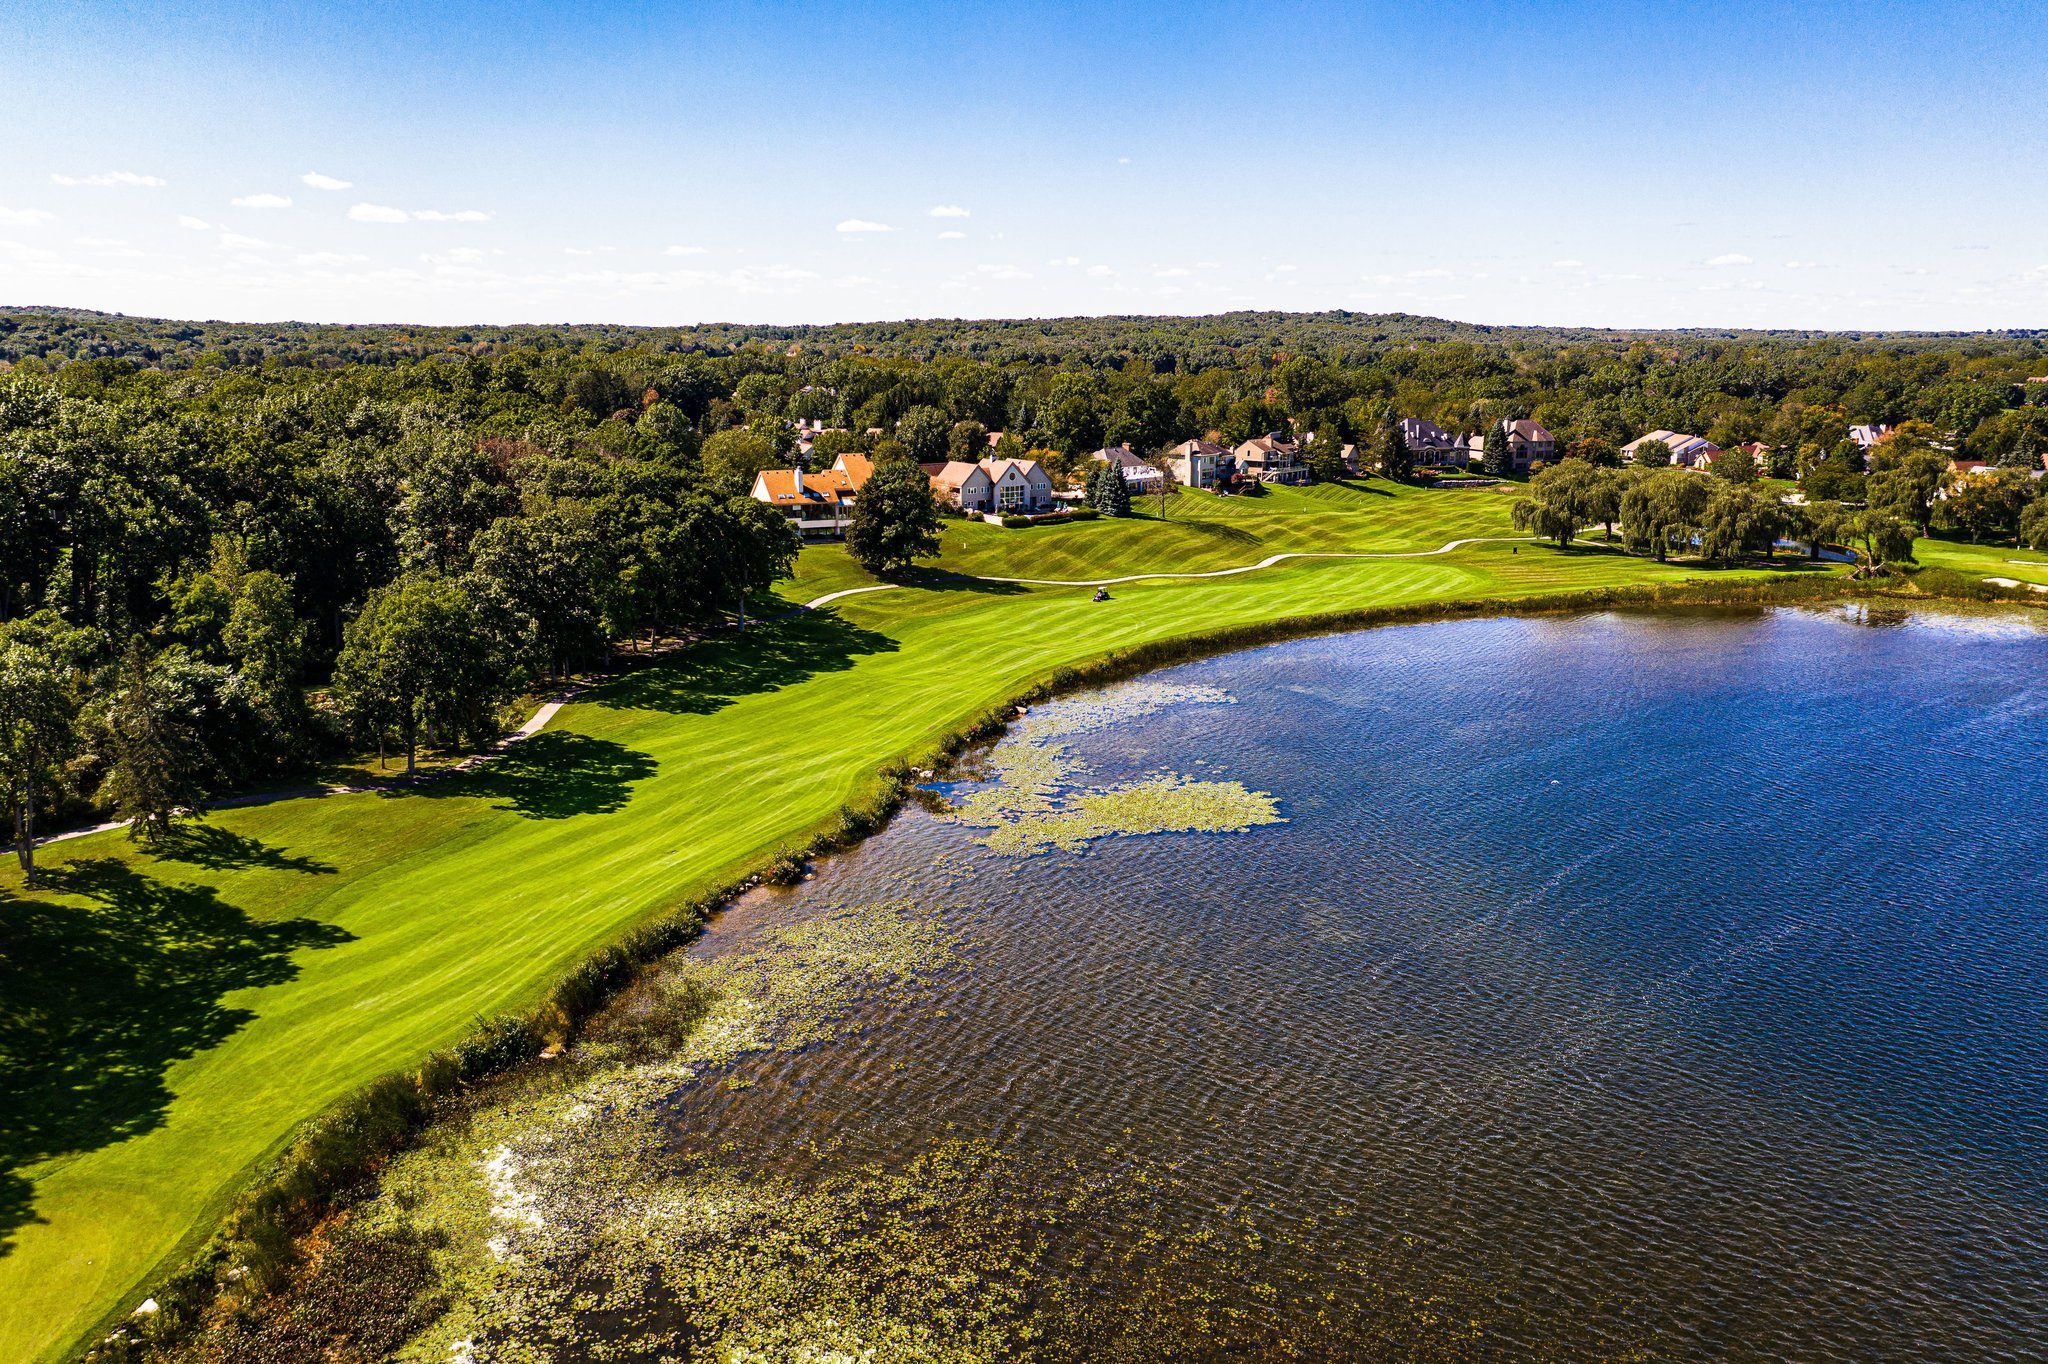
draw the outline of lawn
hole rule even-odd
[[[152,1276],[203,1236],[229,1197],[300,1121],[367,1080],[459,1039],[479,1016],[529,1003],[571,964],[631,923],[715,886],[835,810],[880,765],[924,746],[1052,667],[1128,644],[1307,612],[1684,579],[1694,571],[1607,554],[1485,544],[1422,560],[1306,561],[1227,579],[1133,584],[1099,605],[1083,590],[973,586],[942,573],[707,643],[593,692],[492,770],[410,793],[340,796],[217,813],[187,843],[152,857],[115,835],[95,835],[46,850],[55,891],[27,894],[9,864],[0,881],[0,1360],[57,1359],[139,1299]],[[1340,490],[1277,493],[1264,504],[1205,507],[1204,524],[1239,527],[1255,542],[1185,540],[1159,551],[1144,537],[1168,528],[1093,523],[1027,531],[954,527],[943,569],[1001,560],[1052,576],[1244,563],[1295,546],[1422,548],[1503,529],[1505,500],[1480,492],[1374,494]],[[865,582],[836,547],[813,547],[783,597],[801,600]],[[1377,524],[1333,528],[1339,516]]]
[[[1200,572],[1254,563],[1276,552],[1320,551],[1388,553],[1435,550],[1451,540],[1475,536],[1514,535],[1509,508],[1523,490],[1515,484],[1459,490],[1427,490],[1372,480],[1294,488],[1275,486],[1262,497],[1225,497],[1198,490],[1181,490],[1167,500],[1165,521],[1157,519],[1158,499],[1138,499],[1135,517],[1014,529],[963,520],[946,522],[940,568],[987,576],[1081,579],[1149,572]]]
[[[1979,576],[2004,577],[2020,582],[2048,584],[2048,553],[1993,545],[1974,545],[1958,540],[1931,537],[1917,540],[1914,546],[1914,558],[1924,565],[1955,570]]]

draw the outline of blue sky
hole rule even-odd
[[[177,316],[352,321],[812,321],[1270,308],[1405,311],[1496,323],[1967,328],[2048,325],[2048,27],[2038,4],[1505,4],[530,4],[0,3],[0,75],[10,119],[0,150],[0,300]]]

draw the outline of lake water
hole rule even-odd
[[[904,1161],[941,1133],[978,1137],[1037,1161],[1112,1161],[1173,1172],[1149,1195],[1175,1227],[1232,1221],[1269,1230],[1271,1281],[1236,1306],[1281,1318],[1320,1309],[1356,1326],[1359,1354],[1385,1301],[1360,1295],[1357,1270],[1478,1330],[1472,1354],[1506,1358],[2041,1359],[2048,1351],[2048,631],[2012,619],[1792,611],[1457,621],[1297,642],[1183,666],[1144,680],[1204,698],[1086,729],[1064,741],[1093,784],[1168,774],[1237,781],[1276,798],[1284,822],[1232,833],[1099,838],[1081,850],[1010,856],[980,846],[974,829],[918,808],[798,889],[757,894],[723,917],[696,951],[717,956],[837,906],[900,898],[937,910],[970,964],[901,1016],[881,997],[863,1036],[744,1061],[751,1088],[696,1090],[678,1099],[672,1137],[805,1177],[845,1163]]]

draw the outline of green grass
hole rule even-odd
[[[1972,545],[1963,541],[1932,537],[1917,540],[1914,545],[1914,558],[1927,567],[1944,568],[1983,577],[2001,577],[2027,583],[2048,584],[2048,553],[1995,545]]]
[[[1683,580],[1696,572],[1595,551],[1482,545],[1423,560],[1307,561],[1220,580],[1132,584],[1101,605],[1085,590],[966,587],[943,573],[696,647],[672,662],[625,676],[564,711],[551,729],[490,771],[409,794],[344,796],[217,813],[190,843],[154,857],[109,834],[47,848],[54,891],[26,893],[9,864],[0,889],[0,1242],[0,1360],[56,1359],[140,1298],[151,1279],[202,1237],[235,1192],[300,1122],[367,1081],[457,1041],[481,1016],[530,1004],[575,962],[629,925],[716,887],[833,814],[881,765],[919,751],[1055,667],[1125,646],[1302,614]],[[1327,488],[1202,509],[1255,538],[1250,548],[1216,531],[1094,523],[1020,531],[956,526],[941,571],[998,560],[1042,574],[1094,576],[1146,566],[1190,567],[1194,545],[1221,567],[1294,546],[1432,548],[1450,538],[1501,531],[1505,501],[1476,492],[1373,494]],[[779,590],[795,601],[866,581],[833,545],[805,550],[800,580]],[[1157,549],[1144,535],[1162,532],[1194,538]]]
[[[1187,489],[1168,499],[1166,521],[1156,519],[1157,499],[1138,499],[1135,517],[1012,529],[976,522],[946,522],[940,569],[989,576],[1078,579],[1148,572],[1202,572],[1254,563],[1277,552],[1331,551],[1384,553],[1434,550],[1455,538],[1514,534],[1508,509],[1522,490],[1514,485],[1458,490],[1427,490],[1375,480],[1357,483],[1271,488],[1264,497],[1226,497]]]

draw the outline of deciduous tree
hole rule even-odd
[[[916,559],[935,556],[940,550],[940,525],[929,479],[917,465],[903,460],[879,464],[858,494],[845,542],[851,555],[872,574],[885,575],[909,567]]]
[[[1709,481],[1682,469],[1668,468],[1652,471],[1632,481],[1622,494],[1620,510],[1625,539],[1633,547],[1651,550],[1660,563],[1672,552],[1690,549],[1698,530],[1711,489]]]
[[[39,805],[46,799],[76,744],[73,649],[65,647],[66,628],[54,616],[44,615],[0,625],[0,790],[12,822],[15,851],[25,882],[33,887],[38,880],[34,859],[34,827]]]
[[[905,448],[913,462],[922,463],[946,460],[953,426],[943,411],[934,406],[920,405],[911,407],[895,425],[895,437]]]
[[[1770,553],[1784,524],[1779,499],[1748,485],[1720,483],[1711,489],[1697,525],[1698,547],[1703,557],[1729,563],[1753,552]]]

